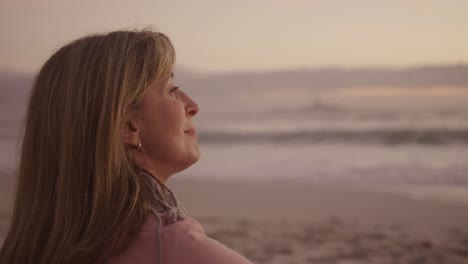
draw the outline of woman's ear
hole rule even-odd
[[[122,139],[125,144],[132,147],[137,147],[140,141],[140,123],[141,123],[136,115],[132,115],[126,122],[125,121],[122,127]]]

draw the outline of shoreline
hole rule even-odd
[[[314,184],[299,180],[270,182],[266,181],[216,180],[174,179],[168,181],[168,186],[173,189],[182,204],[201,216],[211,216],[218,215],[260,218],[271,217],[280,219],[305,220],[325,220],[335,217],[340,217],[365,223],[374,221],[391,222],[405,221],[412,223],[424,220],[428,216],[433,216],[427,223],[446,222],[468,228],[468,204],[461,202],[457,202],[425,198],[413,197],[404,191],[395,191],[390,186],[388,191],[374,186],[356,185],[343,186],[328,184]],[[423,213],[425,217],[417,216]]]

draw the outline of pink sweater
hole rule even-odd
[[[161,264],[216,264],[220,263],[227,264],[253,264],[242,256],[219,242],[206,236],[203,227],[193,218],[190,216],[182,220],[162,227],[161,238],[162,245],[161,246]],[[120,255],[111,257],[107,263],[108,264],[158,264],[158,260],[157,245],[158,241],[157,230],[159,227],[159,222],[155,215],[150,215],[147,219],[138,235],[126,250]],[[163,223],[165,219],[163,215]]]

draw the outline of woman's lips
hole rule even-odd
[[[185,130],[184,132],[187,134],[192,135],[196,135],[196,131],[193,127],[192,129]]]

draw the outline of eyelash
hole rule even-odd
[[[180,88],[180,86],[177,86],[173,87],[170,91],[171,93],[175,93],[178,88]]]

